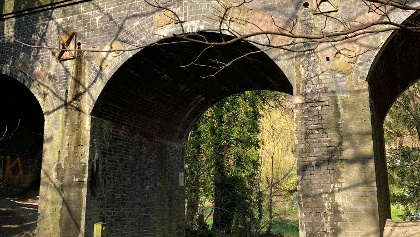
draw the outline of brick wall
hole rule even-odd
[[[184,236],[184,230],[184,187],[179,182],[179,173],[183,171],[183,146],[172,142],[156,141],[144,139],[133,129],[92,117],[91,138],[91,151],[89,173],[86,218],[86,236],[91,236],[93,232],[93,224],[97,222],[107,222],[107,235],[114,236]]]
[[[376,47],[387,39],[388,33],[381,34],[340,44],[340,48],[359,55],[349,60],[339,54],[331,47],[321,47],[315,52],[296,53],[279,50],[266,51],[270,58],[262,57],[238,65],[219,78],[214,78],[217,83],[197,80],[200,71],[180,71],[170,74],[167,70],[178,67],[175,63],[181,52],[168,50],[168,57],[149,72],[135,64],[148,59],[141,49],[116,54],[108,52],[84,52],[82,60],[57,61],[57,51],[48,49],[30,48],[17,43],[13,39],[31,44],[57,46],[59,34],[75,31],[83,49],[127,49],[156,42],[164,36],[180,33],[179,25],[159,11],[140,0],[94,0],[64,7],[52,7],[39,12],[22,13],[0,21],[0,72],[13,78],[29,88],[41,106],[45,119],[43,158],[43,170],[38,228],[40,234],[66,236],[66,228],[70,228],[69,236],[92,234],[92,224],[98,221],[106,221],[113,236],[123,232],[127,237],[140,230],[142,235],[182,236],[183,190],[178,185],[178,173],[182,171],[183,149],[182,142],[198,115],[216,101],[229,94],[251,89],[269,89],[290,92],[293,85],[296,119],[296,151],[299,169],[300,209],[301,236],[378,236],[389,210],[385,180],[386,174],[379,117],[384,115],[395,96],[409,84],[418,78],[418,60],[412,60],[410,52],[418,59],[416,43],[402,40],[417,38],[412,35],[400,37],[401,46],[395,51],[381,51],[386,61],[374,64],[374,58],[379,51]],[[302,33],[312,33],[322,29],[325,19],[315,13],[315,1],[265,1],[255,1],[249,6],[233,12],[232,16],[258,23],[265,29],[293,28]],[[116,87],[106,88],[109,80],[126,76],[125,80],[129,80],[135,75],[153,75],[135,86],[144,88],[132,94],[146,95],[147,106],[140,102],[134,115],[152,111],[152,115],[143,117],[145,124],[129,117],[122,119],[108,117],[116,106],[130,112],[129,99],[119,100],[119,94],[100,106],[106,111],[91,119],[93,109],[102,91],[113,91]],[[214,2],[199,0],[167,2],[181,17],[185,27],[192,32],[216,28],[221,7]],[[354,22],[369,21],[373,15],[365,12],[361,1],[337,1],[339,11],[332,14],[339,19],[344,18]],[[409,15],[395,11],[389,16],[400,22]],[[240,32],[245,33],[254,28],[251,24],[237,27]],[[131,86],[117,83],[120,93],[129,90]],[[272,38],[273,42],[288,43],[290,39]],[[232,52],[232,47],[216,52],[222,55]],[[152,135],[147,134],[149,128],[146,124],[154,126]],[[66,227],[66,221],[75,222],[72,227]],[[369,105],[375,115],[371,120]],[[392,84],[393,78],[397,78],[400,83]],[[397,55],[405,60],[394,60]],[[275,17],[276,25],[272,21],[271,14]],[[371,64],[378,66],[370,71]],[[308,8],[303,7],[304,2],[309,4]],[[134,74],[126,73],[129,68]]]

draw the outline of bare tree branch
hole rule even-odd
[[[420,10],[420,6],[415,6],[407,5],[406,2],[408,1],[404,1],[404,3],[399,2],[401,1],[391,0],[366,0],[373,3],[377,3],[382,4],[387,6],[391,6],[404,10]]]
[[[203,29],[203,31],[219,33],[221,39],[217,41],[208,39],[200,33],[187,31],[186,20],[182,18],[174,7],[176,1],[166,0],[162,1],[156,0],[143,0],[146,4],[160,11],[174,23],[181,34],[160,37],[160,41],[138,46],[131,44],[125,49],[112,49],[102,50],[94,48],[81,48],[67,50],[83,53],[87,52],[94,53],[114,53],[118,55],[123,52],[136,51],[151,46],[184,43],[196,43],[204,45],[205,49],[190,63],[181,67],[194,66],[211,68],[216,71],[204,77],[212,77],[219,73],[234,62],[253,54],[264,52],[271,49],[278,49],[293,52],[304,52],[317,50],[322,44],[328,44],[340,52],[334,43],[344,42],[357,40],[361,37],[368,36],[375,34],[403,29],[415,32],[420,32],[420,25],[412,23],[408,25],[392,21],[389,13],[397,8],[403,11],[420,10],[420,6],[407,4],[407,1],[387,0],[361,0],[367,8],[367,12],[373,14],[372,20],[364,22],[360,21],[351,21],[325,13],[317,13],[317,16],[325,17],[321,23],[321,28],[311,34],[299,33],[296,26],[299,20],[290,18],[291,26],[283,26],[277,22],[274,16],[270,16],[272,25],[268,28],[261,26],[256,22],[242,17],[242,11],[252,8],[246,6],[254,0],[244,0],[235,2],[228,2],[220,0],[212,1],[215,7],[213,9],[215,13],[212,18],[207,16],[208,20],[216,22],[216,29]],[[209,64],[198,63],[199,59],[203,57],[204,53],[216,46],[231,44],[238,42],[246,42],[259,46],[260,50],[246,53],[228,62],[223,62],[218,59],[207,59]],[[15,38],[10,41],[36,49],[46,49],[60,52],[62,48],[27,44]],[[359,55],[377,48],[373,46],[356,54]]]
[[[0,135],[0,142],[11,138],[16,130],[17,130],[20,124],[20,119],[19,119],[17,124],[11,132],[8,131],[8,127],[6,126],[5,125],[5,129],[2,135],[1,137]]]
[[[173,20],[175,24],[179,24],[180,35],[162,37],[163,40],[175,37],[180,40],[210,45],[221,45],[234,43],[240,41],[246,41],[263,46],[288,50],[292,50],[290,47],[306,43],[317,43],[317,44],[343,41],[364,35],[403,29],[420,32],[420,25],[408,26],[392,21],[385,10],[380,6],[389,6],[404,10],[420,10],[420,7],[409,5],[393,0],[362,0],[369,9],[369,12],[374,12],[381,16],[385,16],[386,20],[379,20],[366,23],[359,22],[355,27],[345,20],[336,18],[326,14],[321,14],[326,17],[324,22],[324,26],[320,33],[310,34],[298,34],[293,32],[296,22],[292,19],[293,24],[290,29],[285,29],[277,24],[272,16],[273,25],[277,26],[277,30],[265,30],[253,22],[228,15],[236,8],[240,8],[253,1],[251,0],[244,0],[235,4],[228,4],[220,0],[214,0],[222,9],[220,15],[216,17],[219,25],[218,29],[206,29],[206,31],[213,32],[217,32],[222,35],[227,33],[235,37],[226,40],[222,37],[222,42],[211,42],[203,37],[197,38],[199,34],[187,32],[184,23],[185,21],[179,16],[175,10],[171,9],[170,1],[166,1],[162,4],[155,0],[144,0],[145,3],[155,8],[169,12],[172,16],[166,16]],[[116,52],[135,51],[146,47],[155,45],[156,43],[149,44],[125,49],[112,50],[102,50],[85,48],[85,49],[71,49],[68,51],[97,52]],[[235,22],[239,24],[254,26],[256,30],[245,34],[241,34],[231,25]],[[333,19],[339,22],[343,29],[329,32],[324,30],[327,23],[327,19]],[[33,48],[42,49],[47,49],[59,51],[62,48],[27,44],[17,39],[13,39],[13,41],[22,45]],[[275,36],[297,40],[284,44],[273,44],[269,36],[273,37]],[[267,39],[265,43],[261,42],[257,42],[254,38],[258,36],[263,36]]]

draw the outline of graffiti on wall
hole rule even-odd
[[[6,155],[4,165],[4,170],[3,179],[5,183],[14,186],[16,186],[24,181],[24,175],[23,168],[20,155],[16,155],[14,158],[10,155]]]

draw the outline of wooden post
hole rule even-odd
[[[106,223],[100,222],[94,224],[94,237],[106,237]]]

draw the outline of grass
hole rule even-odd
[[[275,206],[275,210],[274,210],[277,214],[273,221],[273,224],[271,234],[281,234],[286,237],[295,237],[299,236],[299,230],[298,209],[296,208]],[[208,219],[206,219],[206,223],[211,226],[213,221],[211,216],[212,206],[207,204],[204,208],[205,217],[210,214]],[[268,214],[267,212],[267,208],[264,208],[264,215],[263,222],[266,222]]]
[[[391,208],[391,219],[394,220],[403,220],[404,213],[404,209],[398,206],[392,205]]]
[[[277,219],[274,221],[273,228],[273,233],[275,234],[280,233],[285,236],[290,237],[299,236],[299,223],[297,219],[293,220],[289,219]]]
[[[293,208],[290,206],[275,205],[273,210],[275,214],[271,231],[271,233],[275,235],[280,234],[287,237],[292,237],[299,236],[299,229],[298,210],[297,208]],[[267,228],[268,222],[268,209],[264,207],[263,211],[264,211],[263,219],[261,224]],[[264,233],[264,228],[261,233]]]
[[[410,209],[405,209],[403,206],[399,205],[391,205],[391,219],[394,220],[401,221],[405,221],[406,215],[412,213],[410,214],[418,212],[418,210],[412,208]]]
[[[298,213],[298,209],[296,208],[286,208],[278,207],[278,205],[275,211],[279,214],[281,213],[281,215],[274,219],[274,221],[272,231],[273,234],[279,234],[279,233],[285,236],[290,237],[299,236],[299,226]]]

